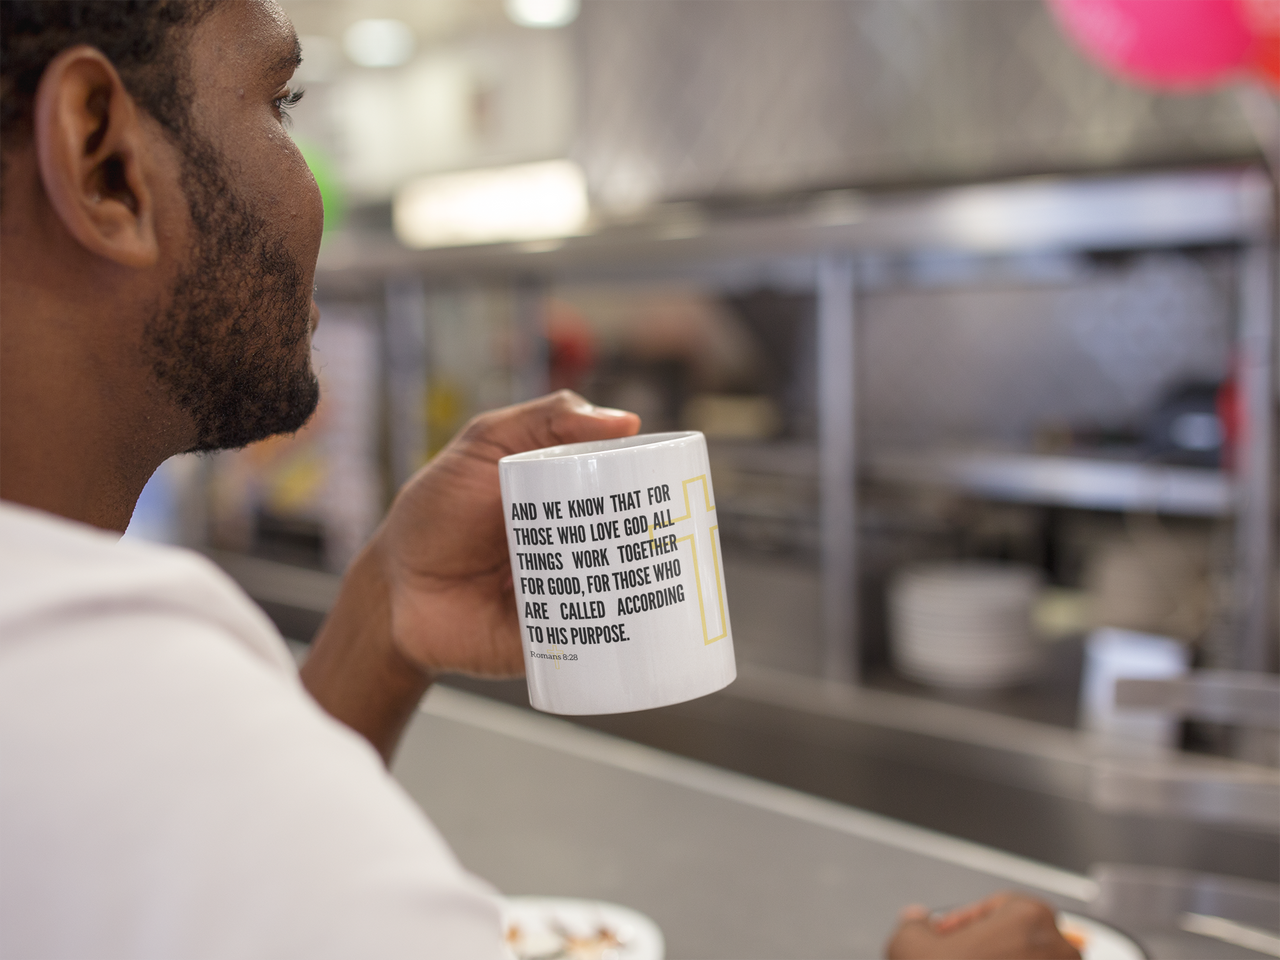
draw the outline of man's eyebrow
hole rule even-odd
[[[302,63],[302,45],[296,34],[292,37],[293,43],[290,52],[280,57],[269,66],[268,73],[275,74],[294,70]]]

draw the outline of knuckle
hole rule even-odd
[[[468,438],[472,438],[484,436],[492,430],[495,424],[495,412],[490,411],[474,415],[464,426],[460,434]]]
[[[579,411],[583,405],[584,401],[578,394],[571,390],[562,388],[548,395],[547,399],[550,408],[556,416],[561,416]]]
[[[1043,902],[1024,897],[1020,897],[1015,903],[1018,912],[1027,922],[1035,925],[1052,924],[1056,922],[1055,912]]]
[[[1035,915],[1041,919],[1049,923],[1056,923],[1056,912],[1048,905],[1042,902],[1035,902]]]

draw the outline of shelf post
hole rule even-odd
[[[1263,241],[1244,248],[1240,272],[1238,342],[1238,372],[1243,432],[1236,468],[1237,496],[1237,611],[1235,643],[1231,652],[1236,669],[1265,671],[1277,669],[1274,628],[1276,579],[1274,564],[1275,449],[1274,414],[1276,399],[1275,364],[1277,310],[1275,292],[1277,248]]]
[[[825,679],[854,683],[858,680],[857,625],[857,576],[855,366],[855,296],[854,261],[848,256],[830,255],[819,260],[817,268],[817,375],[822,633],[822,671]]]
[[[530,279],[516,284],[513,291],[514,303],[513,329],[514,339],[513,401],[518,402],[533,399],[547,393],[549,386],[549,352],[543,320],[546,291],[544,284]]]
[[[393,490],[398,489],[426,461],[428,445],[426,411],[429,368],[426,290],[422,278],[414,275],[388,277],[384,282],[385,331],[390,459]]]

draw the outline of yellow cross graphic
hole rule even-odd
[[[705,646],[728,635],[728,620],[725,609],[725,603],[716,533],[718,524],[709,527],[720,626],[722,630],[717,636],[710,636],[707,620],[701,571],[699,563],[695,538],[692,534],[677,538],[677,543],[689,541],[693,556],[695,581]],[[683,493],[686,511],[683,516],[671,518],[671,524],[693,519],[693,508],[690,498],[689,485],[702,482],[706,513],[716,510],[710,499],[710,484],[705,474],[682,481]],[[651,525],[649,539],[654,540],[654,529]]]

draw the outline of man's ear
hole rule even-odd
[[[79,45],[60,52],[45,69],[35,94],[33,124],[39,174],[51,205],[70,234],[90,252],[129,267],[153,266],[159,258],[152,193],[147,182],[146,143],[137,108],[111,62],[94,47]]]

